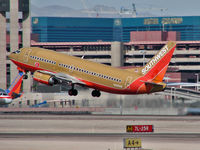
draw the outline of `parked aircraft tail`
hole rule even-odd
[[[12,97],[12,99],[17,98],[21,96],[20,92],[23,78],[23,72],[19,72],[19,73],[15,79],[11,84],[11,85],[6,91],[8,95]]]

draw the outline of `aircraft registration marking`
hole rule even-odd
[[[122,88],[122,85],[117,84],[113,84],[114,87]]]

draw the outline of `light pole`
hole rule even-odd
[[[198,82],[199,84],[199,74],[198,73],[194,74],[197,76],[197,82],[196,91],[199,91]]]
[[[144,54],[143,55],[143,66],[145,66],[145,58],[146,50],[140,50],[140,53]]]
[[[162,31],[164,31],[165,22],[164,24],[163,22],[162,27]]]
[[[176,94],[175,96],[175,87],[171,87],[171,108],[173,106],[175,98]]]

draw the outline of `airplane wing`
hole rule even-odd
[[[61,83],[69,83],[73,84],[86,85],[85,83],[70,75],[62,73],[56,73],[47,71],[43,71],[39,70],[41,71],[37,71],[43,74],[51,75],[52,76]]]

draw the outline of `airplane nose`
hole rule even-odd
[[[8,55],[8,58],[12,60],[15,59],[13,60],[17,59],[21,51],[22,50],[18,50],[14,51]]]
[[[12,58],[12,54],[11,52],[8,56],[9,60],[10,59]]]
[[[13,52],[9,54],[8,57],[10,60],[14,59],[16,57],[14,53]]]

